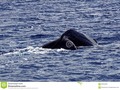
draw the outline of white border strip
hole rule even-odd
[[[120,82],[7,82],[7,87],[4,88],[2,88],[1,85],[3,84],[3,87],[4,87],[4,82],[1,82],[0,84],[0,90],[18,90],[16,89],[21,90],[120,90]]]

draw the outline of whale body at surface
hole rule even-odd
[[[67,49],[74,50],[80,47],[81,46],[93,46],[97,44],[97,42],[93,39],[86,35],[82,33],[80,33],[72,29],[68,30],[64,33],[61,35],[61,37],[56,40],[53,41],[46,44],[42,46],[43,48],[58,49],[62,48]]]

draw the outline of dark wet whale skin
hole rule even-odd
[[[93,46],[97,44],[97,42],[93,39],[84,34],[78,32],[72,29],[68,30],[64,33],[62,35],[59,39],[56,40],[46,44],[41,47],[46,48],[57,49],[61,48],[73,50],[76,50],[78,47],[83,46]]]

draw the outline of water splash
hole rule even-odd
[[[62,49],[51,50],[53,49],[46,49],[41,47],[37,47],[29,46],[27,47],[22,49],[18,49],[12,52],[9,52],[2,55],[9,55],[22,54],[46,54],[50,52],[50,51],[54,51],[59,52],[66,50],[61,48]]]

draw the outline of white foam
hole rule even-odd
[[[62,48],[61,49],[57,49],[57,52],[64,51],[66,50]]]
[[[39,47],[33,48],[35,47],[28,46],[30,47],[27,47],[29,53],[42,54],[48,53],[51,49],[46,49]]]
[[[22,49],[18,49],[12,52],[6,53],[2,55],[16,55],[21,54],[19,55],[30,54],[45,54],[51,52],[49,51],[54,51],[51,49],[47,49],[40,47],[35,47],[29,46],[27,47]],[[64,51],[66,49],[61,49],[63,48],[60,49],[56,49],[57,52]]]
[[[15,52],[11,52],[3,54],[4,55],[8,55],[15,54],[19,54],[19,52],[17,51],[13,51]]]

